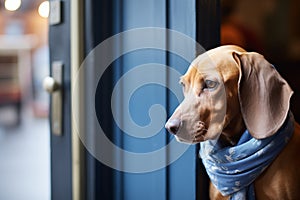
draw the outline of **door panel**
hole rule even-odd
[[[106,135],[115,145],[119,145],[124,150],[139,154],[151,152],[161,149],[174,139],[169,136],[161,125],[160,131],[150,137],[143,137],[143,135],[152,134],[146,132],[136,133],[140,135],[132,136],[130,132],[134,131],[131,122],[128,118],[132,118],[133,123],[135,123],[139,126],[147,126],[151,121],[148,115],[149,110],[152,105],[158,104],[165,108],[169,103],[167,97],[167,88],[154,83],[161,79],[165,80],[163,85],[172,84],[177,84],[179,78],[169,77],[177,82],[167,83],[168,75],[166,70],[160,70],[158,75],[156,71],[147,71],[146,68],[150,68],[158,64],[166,66],[168,57],[166,51],[157,49],[145,48],[126,53],[112,63],[101,78],[99,82],[95,99],[97,117]],[[193,145],[178,161],[176,168],[172,168],[174,173],[170,175],[170,170],[167,166],[143,173],[139,172],[118,172],[105,166],[93,158],[88,153],[87,171],[88,169],[88,190],[92,190],[95,195],[95,199],[99,198],[138,199],[168,199],[170,194],[181,198],[184,194],[189,198],[195,198],[195,148]],[[113,17],[109,11],[104,19],[103,19],[104,13],[98,14],[93,14],[93,20],[87,16],[86,23],[91,24],[87,26],[86,35],[93,41],[87,41],[86,44],[92,44],[91,47],[94,47],[109,37],[109,35],[105,38],[104,34],[113,33],[116,28],[120,32],[129,30],[133,28],[156,27],[165,27],[168,21],[169,15],[167,7],[169,5],[167,1],[123,1],[121,10],[117,14],[113,8]],[[114,106],[119,107],[117,112],[120,117],[123,124],[121,128],[116,125],[110,109],[111,107],[111,94],[117,83],[122,77],[135,70],[143,64],[147,75],[141,78],[150,79],[154,84],[141,85],[130,97],[129,105],[126,92],[130,92],[131,85],[140,81],[141,77],[137,76],[123,82],[122,88],[117,95],[118,99]],[[125,168],[138,161],[126,159],[122,155],[110,154],[113,158],[121,160],[120,164]],[[158,35],[149,33],[144,37],[133,38],[133,40],[150,40],[152,44],[166,35]],[[113,44],[118,47],[125,49],[134,42],[129,39],[119,40],[120,44]],[[115,25],[110,27],[102,20],[106,20],[108,16],[118,20],[119,25]],[[162,156],[166,164],[174,149],[166,149]],[[148,165],[156,164],[158,158],[152,157],[145,161]],[[169,182],[177,177],[177,173],[182,174],[182,171],[186,171],[186,174],[181,176],[176,180],[178,184]],[[178,66],[182,72],[186,70],[189,64],[186,61],[183,66]],[[100,3],[93,2],[92,10],[100,9]],[[168,44],[165,37],[161,48],[166,49]],[[195,31],[195,26],[186,28],[191,34]],[[187,46],[193,55],[195,55],[194,46]],[[185,14],[191,13],[186,6]],[[109,10],[110,6],[106,5],[101,5]],[[129,109],[130,116],[125,115]],[[182,180],[184,180],[187,184],[182,184]],[[93,72],[87,72],[87,74],[93,74]],[[83,115],[88,117],[88,114]],[[163,119],[163,124],[166,119]]]
[[[115,15],[117,8],[114,7],[116,1],[110,1],[106,0],[102,1],[94,0],[89,0],[87,1],[83,1],[84,13],[84,43],[83,45],[85,58],[91,53],[96,46],[106,39],[114,34],[114,21],[117,21],[118,15]],[[86,198],[90,200],[105,199],[115,199],[120,192],[118,187],[114,187],[114,177],[115,171],[95,159],[93,155],[86,150],[85,152],[86,156]],[[110,108],[110,100],[108,97],[111,92],[111,90],[113,83],[113,71],[110,67],[100,81],[104,85],[95,95],[92,91],[88,98],[95,98],[95,108],[90,108],[94,111],[97,110],[99,121],[102,125],[103,130],[107,133],[107,137],[111,139],[113,138],[113,123]],[[89,76],[94,79],[93,74],[96,66],[92,66],[92,69],[87,72],[86,80],[83,84],[86,89],[94,83],[89,80]],[[97,126],[90,119],[86,126],[92,127]],[[86,118],[90,115],[84,110]],[[93,138],[89,139],[93,141]]]
[[[123,179],[123,185],[124,195],[122,199],[130,200],[131,199],[154,199],[163,200],[166,196],[166,169],[163,169],[148,173],[140,173],[136,174],[130,173],[122,173]],[[128,30],[133,28],[150,27],[165,27],[166,19],[165,21],[166,15],[165,1],[142,1],[131,0],[123,2],[123,12],[122,31]],[[133,94],[129,108],[125,105],[123,109],[129,109],[131,114],[133,120],[140,126],[144,126],[151,123],[148,114],[150,107],[155,104],[159,104],[165,107],[166,101],[165,89],[156,85],[152,84],[147,86],[143,86]],[[124,132],[122,132],[123,142],[123,148],[133,152],[139,153],[143,152],[147,153],[163,147],[166,143],[166,138],[165,131],[161,130],[159,133],[152,137],[148,138],[135,138],[128,135]],[[166,56],[165,52],[151,49],[145,50],[138,50],[124,56],[123,61],[123,74],[133,69],[138,66],[149,63],[155,63],[166,64]],[[157,75],[153,70],[148,75],[154,82]],[[129,82],[124,82],[124,94],[127,90]],[[166,77],[166,72],[164,72],[159,76]],[[149,163],[156,161],[154,160],[148,160]],[[124,160],[124,164],[126,165],[128,161]],[[155,35],[151,36],[155,40]],[[137,80],[142,77],[136,77]],[[126,122],[123,126],[127,126]]]
[[[70,93],[70,42],[69,38],[70,32],[70,6],[69,1],[61,1],[62,11],[62,20],[60,24],[54,25],[50,25],[49,30],[49,36],[50,58],[51,63],[57,61],[61,61],[63,64],[63,82],[62,86],[63,94],[63,104],[61,113],[63,113],[62,131],[62,135],[60,136],[53,134],[51,129],[51,135],[50,139],[51,145],[51,193],[52,199],[59,199],[72,200],[72,183],[71,150],[71,124],[70,119],[71,108],[70,104],[71,100]],[[50,64],[51,69],[49,70],[51,71],[50,75],[52,75],[52,68]],[[51,106],[52,108],[52,101]]]

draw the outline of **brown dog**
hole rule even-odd
[[[289,114],[289,102],[293,92],[287,83],[277,72],[272,65],[265,60],[263,56],[257,53],[249,53],[239,47],[230,45],[232,46],[223,46],[209,51],[196,58],[191,64],[186,74],[182,77],[180,81],[183,86],[184,99],[167,122],[166,127],[170,133],[174,134],[178,141],[189,143],[197,143],[209,140],[215,140],[224,147],[235,146],[247,128],[252,137],[259,140],[273,136],[283,125]],[[254,182],[254,187],[256,199],[300,199],[300,149],[300,126],[294,121],[294,131],[291,138],[281,152],[276,157],[264,172],[258,176]],[[211,183],[210,192],[210,199],[228,199],[229,196],[223,197],[219,191]]]

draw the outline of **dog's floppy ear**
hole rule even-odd
[[[283,124],[288,114],[289,110],[290,99],[293,93],[293,92],[288,84],[279,74],[271,64],[261,55],[257,53],[250,53],[246,52],[242,53],[234,51],[233,56],[240,68],[240,74],[238,86],[240,106],[243,118],[246,126],[249,132],[254,138],[259,139],[265,138],[272,135],[278,131],[278,130]]]

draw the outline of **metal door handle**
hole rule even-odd
[[[43,86],[44,90],[48,92],[50,94],[51,94],[59,89],[59,87],[60,87],[58,82],[52,77],[48,76],[49,77],[45,77],[43,81]]]
[[[51,115],[50,113],[51,121],[51,129],[52,133],[58,136],[62,136],[62,111],[63,107],[62,105],[63,89],[62,85],[63,83],[62,79],[63,67],[63,63],[59,61],[56,61],[52,63],[52,77],[49,76],[44,78],[43,83],[44,90],[51,94]]]

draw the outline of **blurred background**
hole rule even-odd
[[[1,0],[0,3],[0,178],[0,199],[14,200],[21,199],[35,199],[46,200],[50,199],[50,146],[48,116],[48,110],[49,96],[43,91],[42,84],[43,78],[49,74],[48,31],[48,24],[47,19],[49,12],[49,2],[41,0]]]
[[[291,108],[297,121],[300,121],[300,86],[298,76],[300,72],[300,11],[300,1],[296,0],[266,0],[262,1],[258,0],[221,0],[221,44],[237,44],[249,51],[255,51],[264,55],[270,63],[272,63],[281,74],[288,82],[295,92],[292,98]]]
[[[48,112],[49,96],[42,90],[42,79],[49,74],[48,26],[49,2],[41,0],[0,0],[0,199],[15,200],[19,199],[26,200],[50,200],[50,137],[48,119]],[[300,103],[300,87],[298,74],[300,74],[300,1],[296,0],[221,0],[221,44],[237,44],[249,51],[256,51],[264,55],[280,72],[288,81],[295,92],[291,106],[297,120],[300,121]]]

